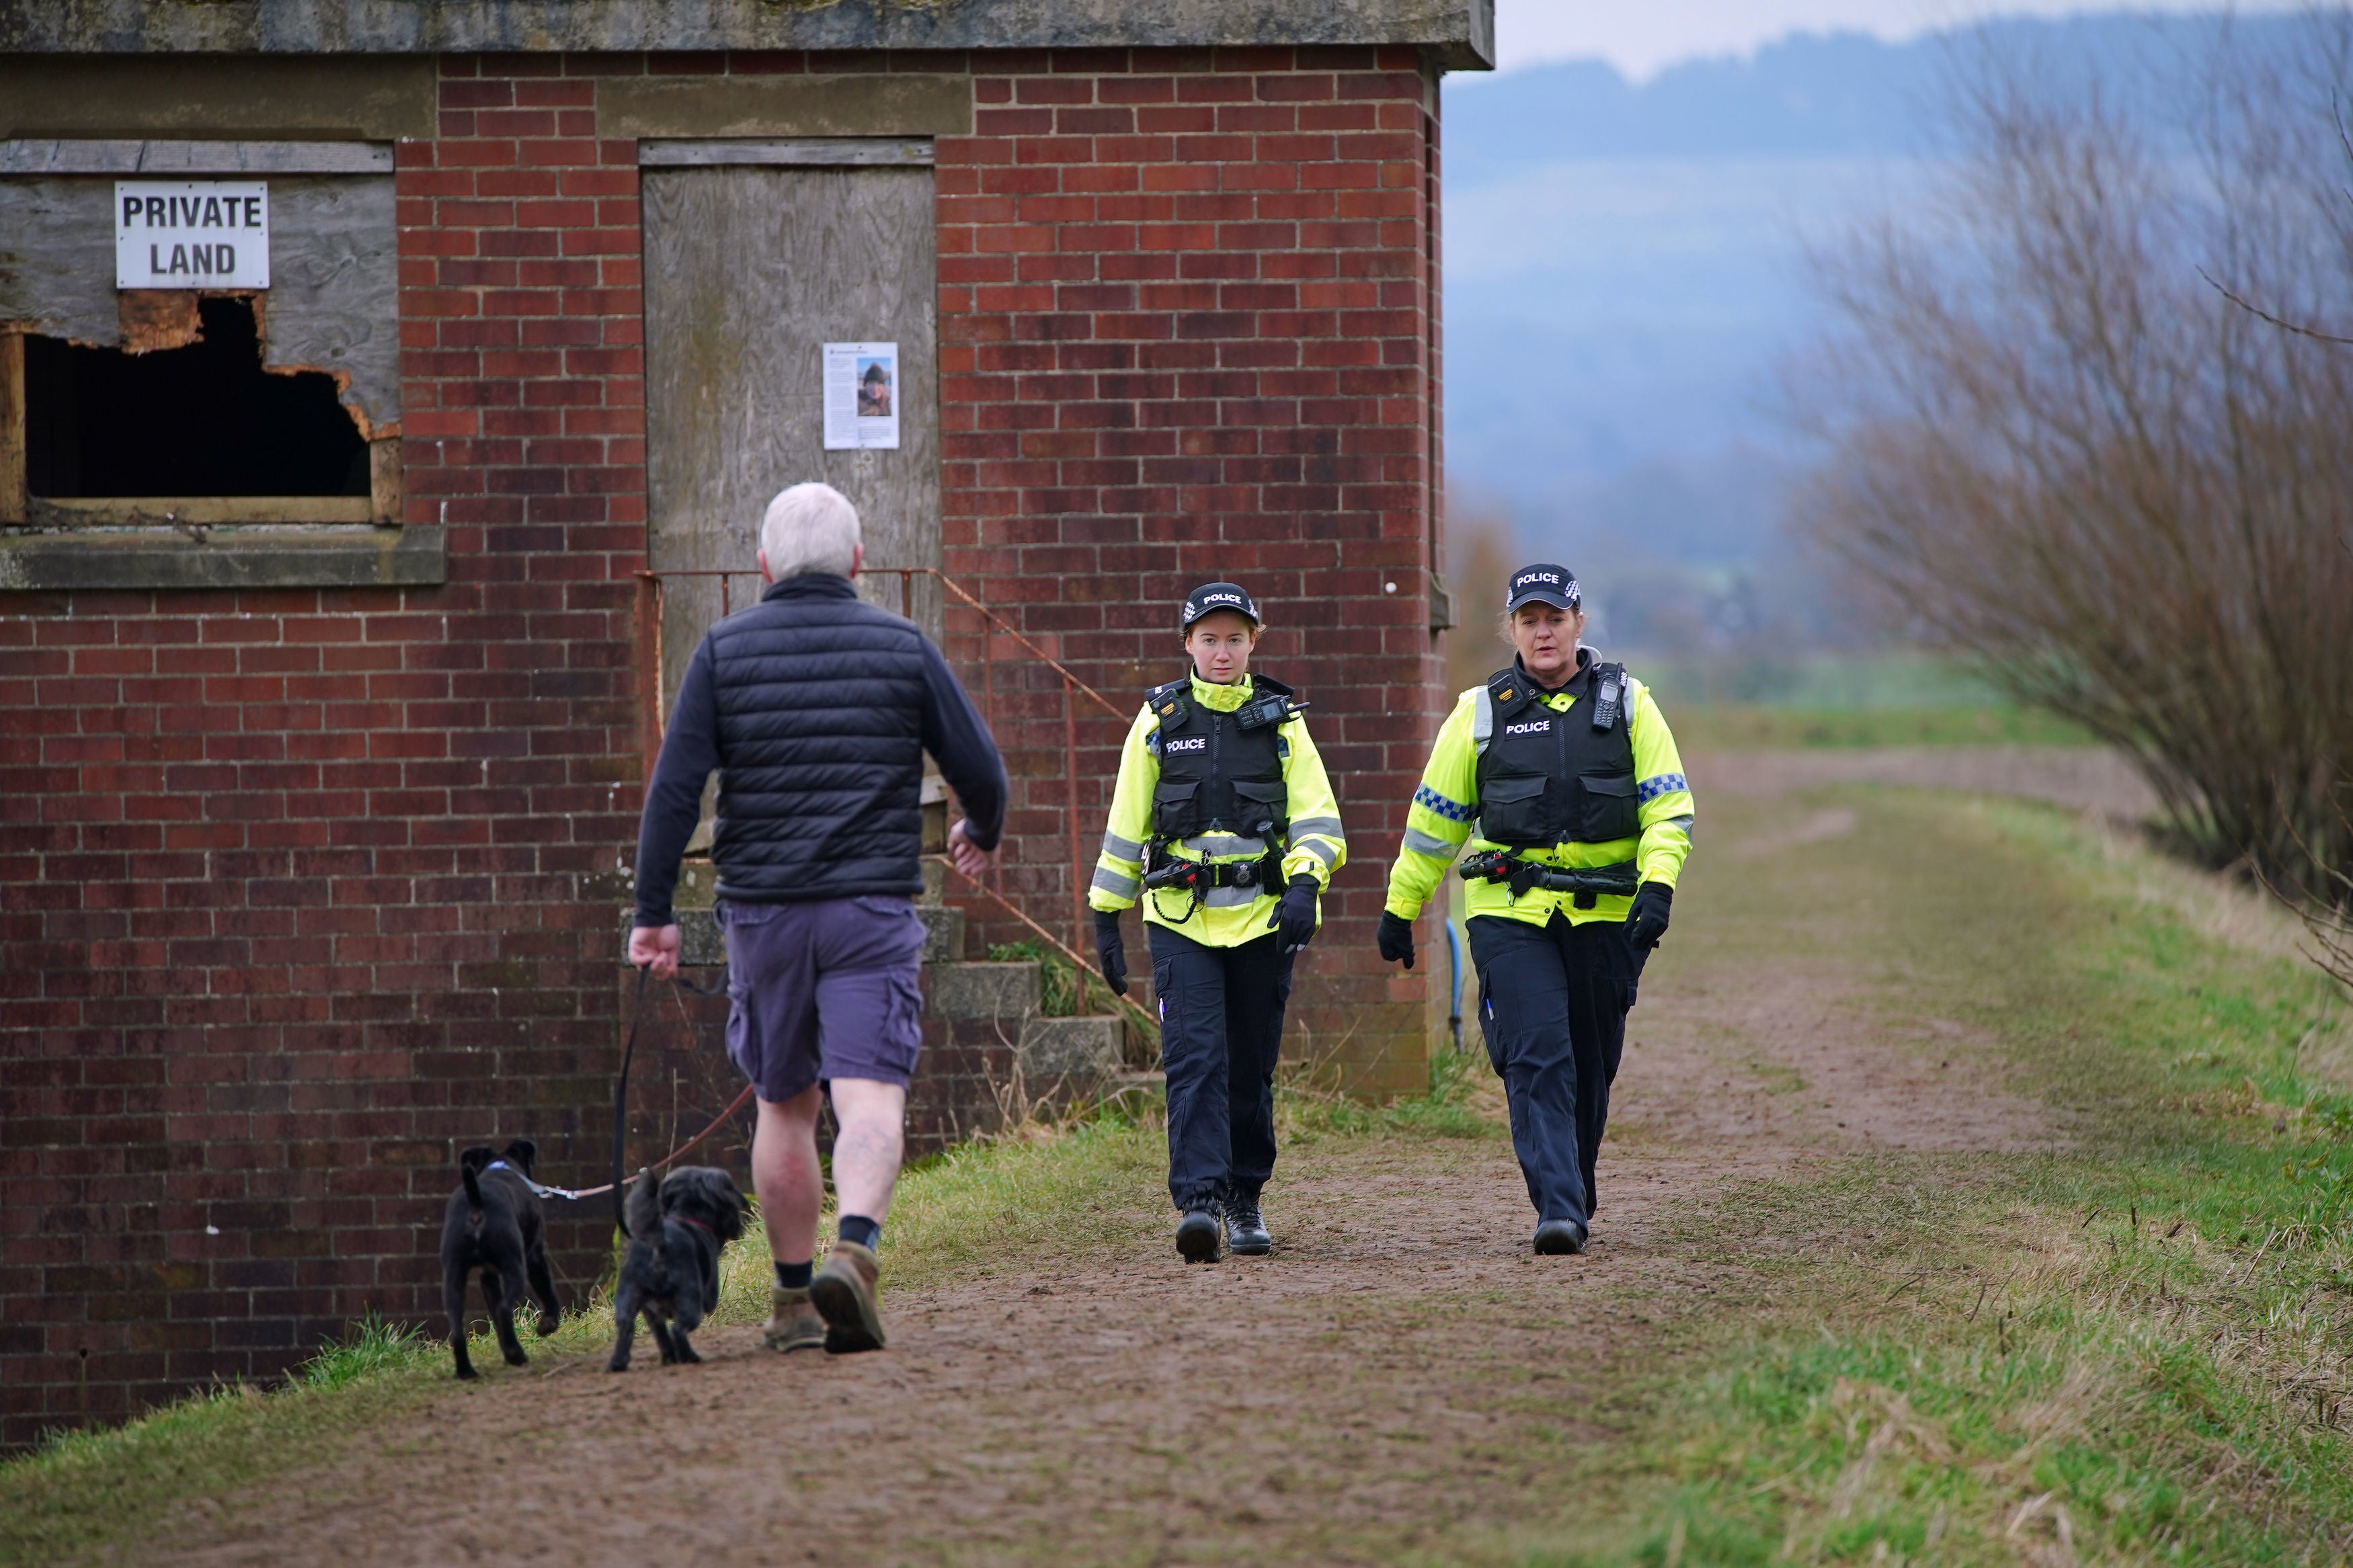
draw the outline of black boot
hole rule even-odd
[[[1187,1210],[1177,1227],[1176,1240],[1177,1249],[1187,1263],[1215,1263],[1221,1255],[1221,1229],[1218,1212],[1214,1208],[1202,1207]]]
[[[1263,1222],[1258,1199],[1253,1198],[1228,1200],[1223,1206],[1229,1250],[1237,1255],[1263,1256],[1271,1251],[1271,1238]]]
[[[1535,1233],[1534,1250],[1536,1255],[1581,1254],[1586,1248],[1587,1232],[1584,1226],[1571,1220],[1553,1220],[1541,1223]]]

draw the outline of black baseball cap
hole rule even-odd
[[[1505,614],[1510,614],[1527,603],[1544,603],[1567,611],[1579,608],[1582,594],[1574,576],[1566,567],[1552,563],[1534,563],[1515,571],[1510,578]]]
[[[1262,623],[1248,593],[1239,585],[1229,582],[1213,582],[1196,588],[1186,597],[1179,631],[1187,630],[1198,619],[1217,610],[1232,610],[1247,617],[1255,626]]]

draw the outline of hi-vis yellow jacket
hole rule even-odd
[[[1255,889],[1224,888],[1207,890],[1200,908],[1193,910],[1191,894],[1167,889],[1145,894],[1142,887],[1143,864],[1152,830],[1154,791],[1159,778],[1159,721],[1148,702],[1140,712],[1124,746],[1110,815],[1090,893],[1091,906],[1097,910],[1121,910],[1143,899],[1145,921],[1168,927],[1204,945],[1229,948],[1265,935],[1281,888],[1266,893]],[[1282,860],[1283,881],[1307,872],[1324,888],[1346,857],[1342,824],[1326,773],[1303,718],[1293,717],[1278,727],[1277,735],[1288,799],[1289,832]],[[1257,858],[1268,848],[1259,837],[1216,833],[1176,841],[1171,850],[1187,858],[1220,862]],[[1220,687],[1191,677],[1193,700],[1214,711],[1233,712],[1250,698],[1247,679]]]
[[[1409,810],[1403,846],[1390,874],[1386,910],[1413,920],[1444,878],[1468,838],[1472,854],[1504,847],[1472,834],[1480,804],[1476,780],[1478,763],[1493,727],[1492,698],[1484,684],[1463,693],[1441,728]],[[1674,886],[1690,847],[1694,808],[1675,742],[1647,687],[1629,677],[1626,706],[1635,763],[1641,830],[1639,837],[1593,844],[1567,843],[1547,850],[1518,850],[1525,859],[1568,867],[1598,867],[1636,860],[1641,879]],[[1535,889],[1514,901],[1507,885],[1482,880],[1467,884],[1465,916],[1500,916],[1544,925],[1556,910],[1573,923],[1626,920],[1631,900],[1628,896],[1600,896],[1591,910],[1575,909],[1572,895]],[[1556,712],[1568,712],[1580,699],[1559,691],[1539,698]],[[1590,661],[1589,650],[1580,650],[1580,662]]]

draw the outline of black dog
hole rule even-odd
[[[516,1336],[512,1314],[524,1300],[526,1278],[542,1308],[536,1329],[543,1338],[556,1331],[559,1310],[546,1258],[540,1201],[526,1182],[536,1151],[531,1140],[516,1139],[497,1153],[488,1146],[469,1147],[459,1157],[463,1187],[448,1200],[441,1251],[449,1338],[459,1380],[477,1377],[469,1355],[465,1325],[465,1291],[471,1272],[481,1269],[481,1290],[506,1363],[524,1365],[528,1359]]]
[[[641,1310],[657,1342],[663,1364],[701,1362],[688,1337],[718,1301],[718,1258],[723,1244],[742,1236],[744,1202],[725,1171],[713,1167],[681,1167],[658,1183],[650,1171],[641,1173],[627,1197],[626,1218],[633,1239],[620,1273],[615,1301],[617,1341],[607,1369],[617,1373],[629,1366],[636,1319]]]

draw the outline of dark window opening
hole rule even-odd
[[[341,405],[333,378],[322,373],[272,374],[263,370],[253,308],[246,299],[208,297],[198,301],[201,338],[188,346],[137,355],[31,335],[25,342],[26,490],[35,498],[369,496],[369,452],[350,413]]]

